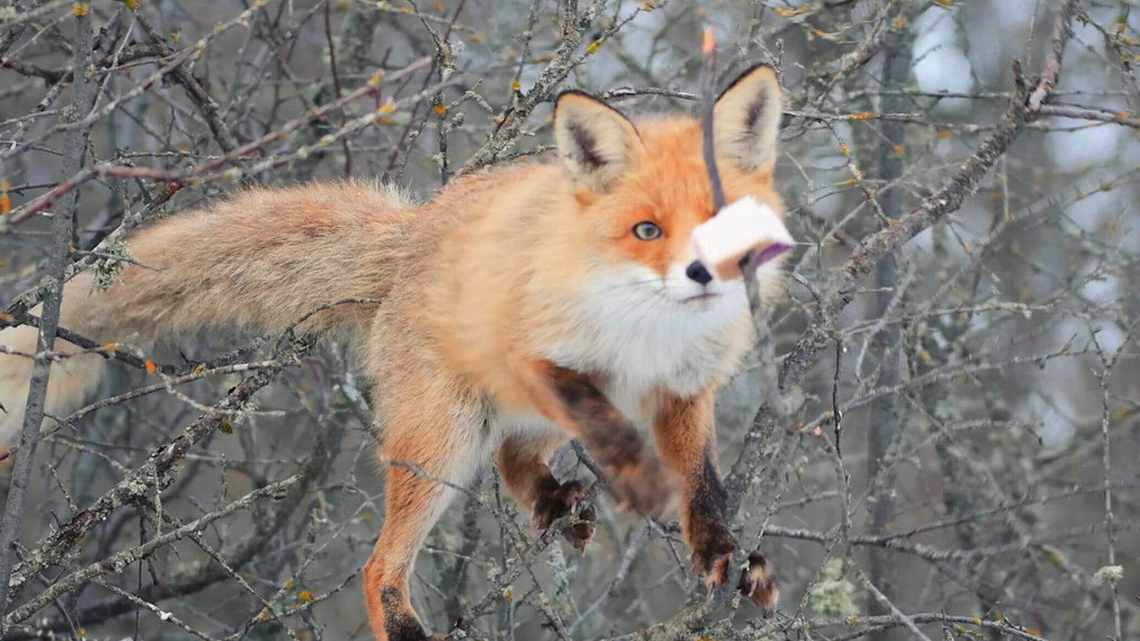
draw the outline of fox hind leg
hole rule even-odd
[[[481,444],[481,422],[476,412],[431,410],[434,416],[423,416],[423,405],[389,416],[389,427],[380,452],[381,464],[386,467],[385,514],[381,533],[364,568],[364,593],[371,628],[377,641],[421,641],[443,638],[427,636],[411,604],[409,578],[415,558],[427,535],[459,488],[467,486],[474,476],[482,459]]]

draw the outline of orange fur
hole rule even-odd
[[[130,238],[129,251],[144,267],[130,266],[108,291],[92,291],[90,277],[76,278],[67,288],[62,326],[99,340],[148,341],[161,334],[225,325],[278,333],[318,307],[349,298],[375,298],[379,304],[338,306],[310,317],[302,328],[356,341],[364,370],[376,383],[377,422],[385,434],[379,455],[386,468],[385,524],[364,573],[365,600],[376,640],[400,641],[426,638],[410,605],[408,575],[420,545],[458,486],[466,485],[493,452],[509,489],[546,525],[577,498],[576,487],[553,480],[545,459],[571,435],[608,452],[602,462],[631,507],[656,513],[669,497],[653,498],[675,482],[681,489],[681,519],[700,571],[717,574],[725,542],[715,509],[696,505],[714,479],[712,395],[733,371],[750,342],[751,325],[740,282],[696,284],[684,276],[691,254],[690,232],[713,213],[696,120],[680,116],[631,121],[589,96],[572,92],[558,101],[555,128],[561,162],[500,166],[455,179],[430,202],[415,207],[387,191],[353,183],[250,190],[209,209],[162,220]],[[751,196],[778,212],[784,211],[770,176],[781,97],[770,68],[749,70],[718,102],[717,140],[725,149],[720,167],[727,198]],[[53,412],[82,401],[102,367],[98,357],[84,357],[85,367],[53,370]],[[26,388],[26,359],[0,355],[0,400],[11,410]],[[664,467],[643,447],[639,429],[651,425]],[[26,348],[27,328],[0,331],[0,343]],[[662,235],[647,240],[630,233],[642,221],[654,222]],[[776,270],[762,270],[764,284],[776,282]],[[705,546],[701,532],[721,537]],[[584,546],[588,531],[572,540]]]

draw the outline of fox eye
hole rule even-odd
[[[661,228],[656,224],[650,221],[641,221],[635,225],[632,229],[633,234],[639,239],[645,241],[650,241],[659,238],[662,234]]]

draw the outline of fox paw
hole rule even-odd
[[[586,489],[581,481],[573,480],[541,493],[536,501],[533,516],[534,523],[541,530],[546,530],[559,518],[572,512],[586,497]],[[561,532],[564,538],[576,549],[582,553],[595,532],[596,514],[593,505],[585,505],[579,509],[578,515],[581,522],[565,527]]]
[[[743,596],[763,609],[765,618],[772,616],[780,600],[780,589],[776,584],[776,575],[771,564],[759,551],[748,555],[748,567],[740,571],[740,582],[735,586]]]
[[[692,562],[696,572],[704,577],[705,586],[711,592],[727,584],[731,557],[737,546],[733,537],[726,527],[716,522],[710,522],[696,529],[693,533],[693,543]]]

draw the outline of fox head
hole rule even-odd
[[[605,292],[607,299],[658,308],[673,315],[734,317],[747,308],[743,280],[720,281],[695,259],[691,240],[693,229],[714,215],[710,185],[702,154],[701,123],[690,116],[668,116],[632,121],[616,109],[584,93],[571,91],[560,94],[555,107],[554,130],[558,155],[572,185],[579,223],[593,246],[598,265],[597,273],[589,278],[591,289]],[[759,65],[741,74],[715,101],[714,136],[718,165],[728,203],[748,195],[783,215],[782,202],[771,185],[782,106],[782,93],[772,68]],[[766,263],[758,274],[762,285],[775,281],[779,267]]]

